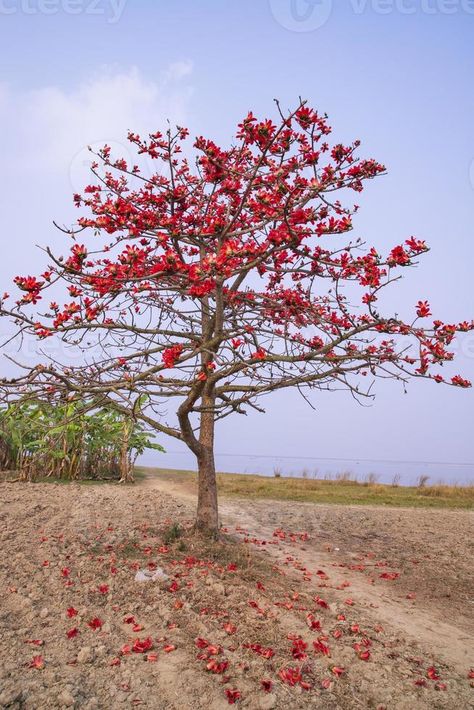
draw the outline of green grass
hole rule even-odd
[[[219,495],[226,497],[255,498],[261,499],[288,500],[312,503],[350,505],[370,505],[404,507],[474,509],[474,486],[458,486],[438,485],[418,487],[396,486],[374,483],[365,483],[352,480],[330,480],[259,476],[219,473],[218,478]],[[155,476],[164,480],[181,483],[189,487],[195,488],[196,474],[190,471],[140,468],[141,475]]]

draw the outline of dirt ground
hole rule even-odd
[[[83,708],[87,710],[125,708],[221,710],[231,703],[256,710],[296,708],[404,710],[474,708],[472,667],[474,660],[472,516],[469,512],[336,506],[234,499],[221,502],[224,543],[203,543],[191,534],[194,492],[178,483],[150,478],[133,487],[0,483],[0,587],[2,598],[0,617],[0,708]],[[169,579],[144,582],[134,581],[137,570],[155,571],[159,566]]]

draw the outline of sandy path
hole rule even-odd
[[[370,506],[328,506],[294,502],[238,500],[226,500],[220,504],[221,524],[231,532],[242,527],[249,539],[272,540],[275,528],[324,532],[322,543],[309,543],[298,547],[297,554],[286,544],[257,546],[281,564],[289,554],[294,556],[294,563],[315,574],[319,569],[330,570],[331,586],[343,602],[349,595],[360,606],[371,623],[380,623],[402,637],[412,639],[425,654],[435,653],[462,674],[474,659],[474,581],[470,544],[474,538],[474,517],[472,512],[404,509],[388,510]],[[406,524],[400,527],[401,541],[423,556],[432,568],[430,578],[436,578],[441,588],[440,596],[430,596],[430,590],[423,587],[431,582],[424,573],[410,580],[410,591],[404,594],[404,580],[381,580],[379,575],[384,573],[385,567],[375,567],[378,556],[373,553],[374,543],[363,528],[350,529],[351,519],[349,513],[364,520],[369,528],[384,526],[386,531],[398,519]],[[196,499],[194,491],[187,485],[154,477],[147,477],[143,483],[146,487],[158,489],[193,505]],[[448,548],[448,562],[452,563],[448,547],[457,544],[456,559],[464,561],[454,577],[443,568],[443,557],[439,549]],[[341,517],[348,517],[349,531],[338,545],[326,543]],[[383,558],[392,557],[391,573],[400,563],[397,546],[391,548],[388,539],[383,549]],[[354,546],[356,539],[360,548],[371,542],[369,558],[364,560]],[[429,545],[429,535],[439,542],[429,555],[422,548]],[[418,572],[420,561],[417,559],[415,567]],[[363,563],[365,570],[356,569]]]

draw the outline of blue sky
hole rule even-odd
[[[228,142],[239,119],[251,108],[257,115],[272,115],[275,96],[288,107],[301,95],[330,116],[335,136],[343,141],[361,138],[364,154],[386,163],[389,173],[368,186],[355,227],[360,235],[383,251],[413,234],[427,240],[432,249],[417,270],[408,271],[402,284],[397,285],[386,306],[402,313],[420,298],[427,298],[438,317],[449,320],[474,317],[473,265],[474,183],[474,49],[474,0],[207,0],[0,0],[0,120],[3,161],[0,212],[3,259],[0,265],[1,290],[7,290],[14,274],[39,271],[45,260],[34,244],[51,244],[59,250],[64,239],[52,228],[52,219],[66,222],[74,217],[70,196],[86,180],[87,144],[111,143],[116,150],[128,150],[124,139],[127,129],[154,131],[168,117],[188,125],[192,132]],[[380,383],[374,406],[362,410],[347,394],[322,395],[314,399],[315,413],[294,393],[281,393],[266,400],[267,415],[229,420],[219,428],[217,449],[225,452],[274,453],[297,456],[473,461],[472,422],[474,392],[440,387],[416,381],[406,395],[395,383]],[[474,336],[466,336],[460,347],[458,371],[474,380]]]

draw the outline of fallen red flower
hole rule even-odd
[[[263,679],[262,681],[261,679],[261,685],[264,691],[268,693],[271,692],[273,685],[272,681],[267,679]]]
[[[29,665],[30,668],[40,669],[44,669],[45,663],[44,658],[40,655],[36,655],[38,656],[34,656]]]
[[[88,625],[91,629],[96,630],[97,630],[103,627],[103,622],[100,618],[96,617],[90,621],[89,620]]]
[[[437,669],[433,666],[432,666],[427,669],[427,674],[426,672],[427,677],[431,680],[439,680],[440,677],[437,671]]]
[[[67,638],[70,639],[75,637],[78,635],[79,631],[77,627],[75,627],[66,632]]]
[[[386,572],[379,575],[380,578],[392,581],[398,578],[401,575],[398,573],[394,572],[390,573]]]
[[[266,648],[259,644],[245,644],[243,648],[248,648],[264,658],[269,659],[274,656],[274,651],[271,647]]]
[[[215,674],[222,674],[227,669],[229,664],[227,660],[220,661],[220,662],[215,659],[211,659],[206,666],[207,670]]]
[[[292,656],[297,660],[305,660],[307,657],[306,651],[308,644],[301,639],[297,639],[293,641]]]
[[[308,627],[312,630],[320,630],[321,628],[321,622],[315,618],[312,614],[309,613],[306,618],[306,620]]]
[[[318,596],[314,598],[315,603],[319,605],[321,607],[327,609],[329,608],[329,606],[326,601],[325,601]]]
[[[301,671],[296,668],[288,668],[279,670],[278,674],[281,680],[288,685],[293,686],[297,684],[302,680]]]
[[[71,607],[66,610],[66,612],[68,617],[71,618],[72,618],[78,614],[78,612],[75,608]]]
[[[135,653],[145,653],[153,648],[153,643],[151,638],[147,637],[142,642],[138,637],[135,641],[132,647],[132,651]]]
[[[202,648],[207,648],[210,644],[210,642],[202,638],[199,637],[195,639],[195,645],[199,648],[204,649]]]
[[[225,691],[228,701],[229,704],[235,704],[237,700],[241,698],[241,692],[236,689],[226,689],[226,691]]]
[[[318,640],[319,641],[313,641],[313,644],[315,652],[319,652],[320,653],[327,656],[330,656],[330,648],[325,644]]]
[[[237,627],[233,624],[230,622],[223,624],[223,628],[226,632],[227,634],[231,635],[235,633],[237,631]]]

